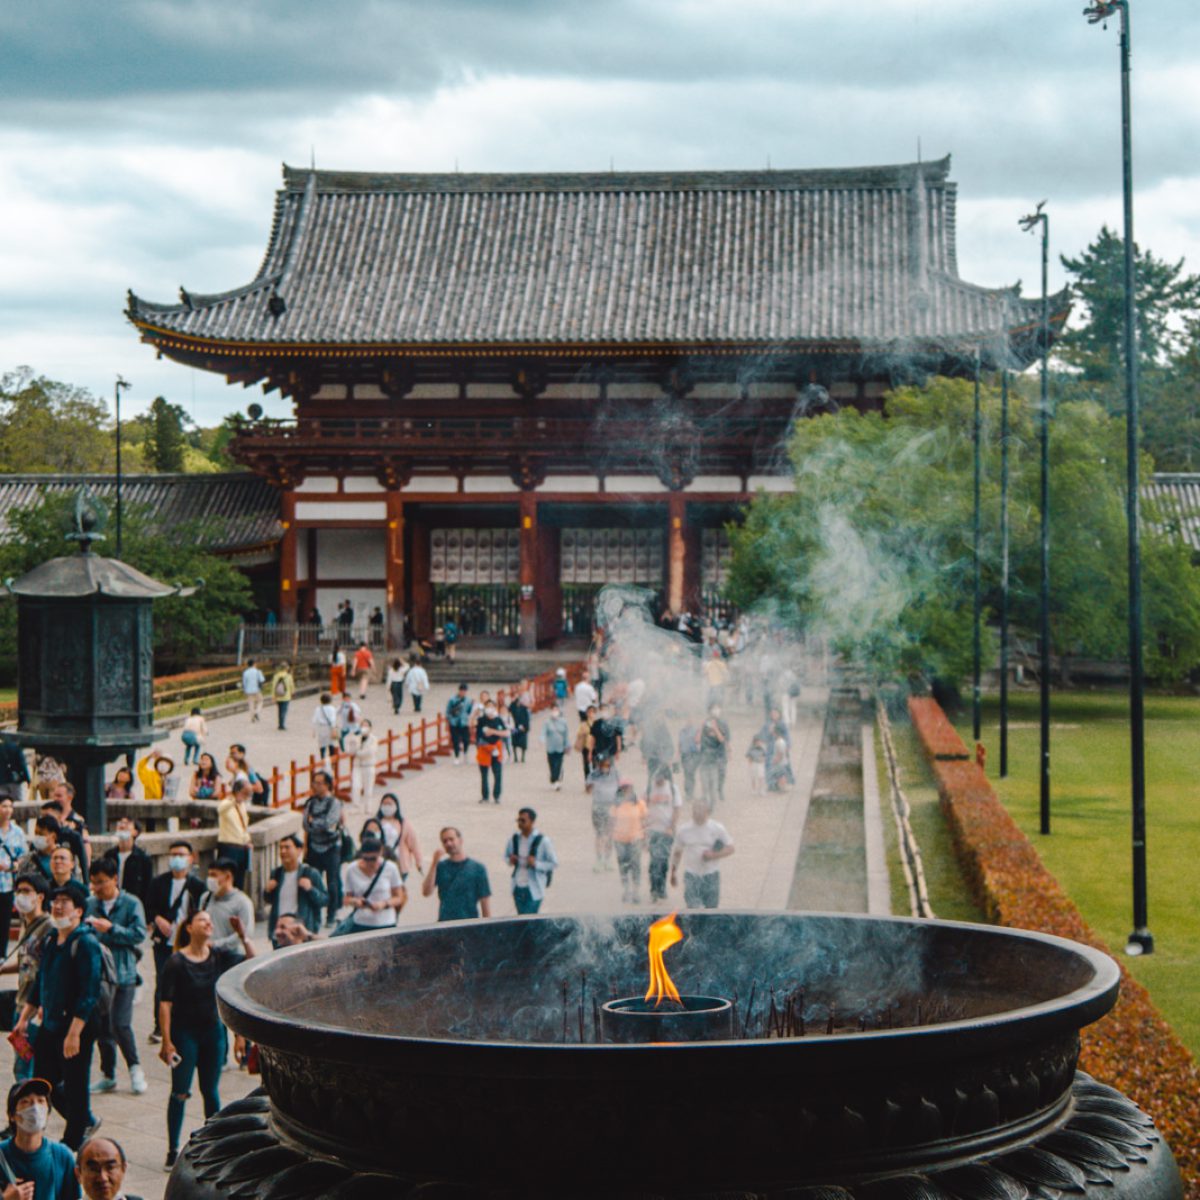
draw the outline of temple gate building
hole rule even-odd
[[[283,622],[306,619],[315,606],[327,620],[344,597],[361,613],[383,606],[390,645],[399,645],[406,618],[419,636],[453,616],[468,634],[517,640],[526,648],[590,630],[593,595],[605,582],[639,583],[673,611],[717,603],[728,555],[727,525],[756,491],[791,487],[785,440],[792,422],[843,405],[877,409],[887,388],[929,376],[1026,366],[1038,356],[1040,303],[959,279],[955,245],[955,191],[947,160],[857,169],[617,174],[377,174],[285,168],[266,252],[256,277],[231,291],[158,305],[130,294],[128,314],[144,340],[175,360],[288,398],[292,416],[268,420],[255,405],[230,444],[230,454],[279,490],[279,610]],[[1053,328],[1065,319],[1065,302],[1055,298]]]

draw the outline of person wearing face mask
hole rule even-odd
[[[420,875],[424,875],[424,861],[413,826],[401,814],[397,797],[394,793],[386,793],[382,798],[377,815],[382,839],[386,848],[394,854],[402,879],[405,884],[414,863]]]
[[[545,747],[548,761],[550,782],[556,791],[561,790],[563,769],[563,759],[570,746],[570,735],[568,726],[560,705],[556,703],[541,729],[540,737]]]
[[[353,756],[351,779],[351,790],[352,800],[356,800],[368,811],[373,802],[376,783],[376,771],[380,748],[370,721],[363,719],[357,732],[346,736],[344,750]]]
[[[110,949],[117,973],[116,988],[107,1020],[98,1037],[101,1077],[92,1087],[93,1092],[110,1092],[116,1089],[116,1053],[119,1048],[129,1070],[132,1093],[140,1095],[147,1090],[145,1075],[141,1066],[132,1027],[134,997],[139,981],[137,963],[147,931],[141,900],[118,888],[117,866],[107,857],[93,862],[89,872],[92,895],[88,902],[85,919],[95,931],[101,943]]]
[[[32,874],[40,875],[48,886],[52,880],[50,865],[51,855],[57,845],[60,826],[57,819],[44,812],[36,821],[29,851],[16,865],[15,872],[17,876]]]
[[[52,1086],[46,1079],[32,1078],[13,1085],[8,1094],[7,1113],[14,1136],[0,1142],[0,1153],[19,1182],[3,1189],[3,1200],[74,1200],[79,1195],[74,1156],[67,1147],[46,1137],[45,1132],[49,1115]]]
[[[150,857],[137,844],[142,828],[137,820],[129,817],[120,817],[115,826],[116,844],[103,855],[115,865],[120,889],[137,898],[145,908],[150,883],[153,875],[153,866]]]
[[[168,871],[156,876],[149,885],[145,909],[151,940],[156,976],[154,1000],[155,1014],[155,1028],[149,1038],[152,1043],[160,1041],[157,1018],[163,969],[172,952],[176,933],[181,921],[197,910],[205,891],[204,883],[192,872],[194,853],[191,844],[183,839],[172,843],[169,848]]]
[[[507,734],[507,728],[494,701],[489,700],[476,725],[476,760],[481,776],[481,803],[486,804],[491,799],[498,804],[501,796],[503,771],[502,764],[503,747]],[[489,768],[492,776],[492,794],[489,798]]]
[[[89,896],[81,884],[73,881],[52,890],[50,900],[55,936],[45,939],[39,971],[37,996],[26,1003],[15,1031],[24,1034],[35,1013],[41,1013],[41,1027],[34,1050],[34,1075],[49,1080],[53,1086],[51,1098],[54,1108],[67,1119],[62,1141],[73,1150],[81,1144],[88,1129],[98,1124],[90,1109],[88,1084],[93,1050],[99,1029],[98,1010],[102,965],[100,946],[93,929],[82,921]]]
[[[214,948],[240,954],[247,939],[253,935],[255,923],[253,904],[248,896],[234,885],[236,865],[232,859],[219,858],[208,869],[206,884],[207,890],[200,903],[200,909],[209,913],[212,919],[212,944]]]
[[[14,959],[10,958],[0,970],[0,974],[16,973],[17,979],[14,1008],[14,1023],[19,1022],[20,1015],[31,996],[36,1003],[38,974],[45,938],[54,929],[45,907],[49,889],[41,874],[18,875],[14,889],[14,905],[21,922],[20,938]],[[36,1042],[40,1024],[31,1020],[25,1032],[27,1057],[18,1052],[14,1058],[14,1075],[17,1080],[29,1079],[32,1074],[32,1044]]]
[[[27,852],[27,844],[23,830],[12,820],[13,800],[7,795],[0,794],[0,930],[8,930],[11,924],[14,896],[15,869]]]

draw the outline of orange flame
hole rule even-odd
[[[665,997],[681,1003],[679,993],[667,971],[664,962],[664,951],[683,940],[683,934],[675,920],[677,914],[673,913],[652,923],[649,930],[648,947],[650,982],[645,998],[648,1003],[653,997],[656,1008]]]

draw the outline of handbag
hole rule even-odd
[[[366,927],[359,927],[354,919],[358,910],[356,909],[341,919],[332,931],[330,937],[342,936],[360,931],[365,931]],[[386,864],[381,864],[362,898],[365,902],[369,898],[379,880],[385,872]]]
[[[340,840],[341,863],[352,862],[356,855],[356,849],[354,841],[352,837],[347,830],[343,827],[341,831]]]

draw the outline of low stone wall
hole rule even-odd
[[[994,923],[1067,937],[1113,954],[1082,917],[1072,900],[1042,863],[1033,845],[1009,814],[937,702],[927,697],[912,697],[908,703],[912,724],[928,757],[960,863],[981,907]],[[1128,973],[1120,959],[1114,956],[1122,973],[1120,996],[1112,1013],[1082,1031],[1081,1068],[1132,1098],[1155,1119],[1177,1158],[1189,1200],[1200,1200],[1200,1067],[1152,1002],[1146,989]]]

